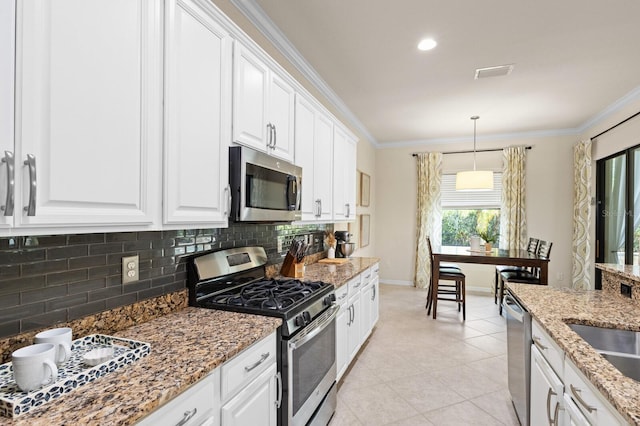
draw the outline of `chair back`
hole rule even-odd
[[[527,248],[527,252],[532,253],[536,253],[539,245],[540,244],[540,240],[536,238],[531,238],[530,236]]]
[[[537,253],[539,257],[545,258],[547,259],[549,258],[552,246],[552,243],[550,242],[545,241],[541,240],[539,244]]]
[[[433,253],[432,246],[430,241],[430,237],[428,235],[426,238],[427,243],[428,253],[430,259],[433,260]]]

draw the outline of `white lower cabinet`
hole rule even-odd
[[[220,395],[220,369],[217,369],[185,391],[167,404],[155,411],[138,423],[141,426],[172,426],[176,425],[187,426],[198,426],[203,425],[212,426],[219,425]]]
[[[373,327],[377,321],[379,312],[378,281],[378,263],[369,269],[353,278],[346,284],[336,290],[336,301],[341,308],[336,318],[336,360],[337,380],[340,380],[364,342],[369,336]]]
[[[535,345],[531,345],[531,389],[530,426],[545,425],[558,425],[563,424],[564,411],[563,396],[564,385],[562,381],[553,370],[549,364],[542,355]]]
[[[273,363],[268,369],[247,385],[234,397],[222,406],[221,411],[221,425],[226,426],[263,425],[275,426],[277,422],[277,407],[276,403],[277,395],[277,386],[276,382],[277,368]]]

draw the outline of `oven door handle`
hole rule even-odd
[[[307,328],[311,331],[301,333],[289,342],[289,348],[294,350],[300,348],[306,343],[311,340],[327,327],[336,317],[340,308],[338,304],[332,304],[325,314],[310,323]]]

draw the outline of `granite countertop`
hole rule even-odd
[[[305,281],[321,281],[333,284],[337,288],[347,283],[350,279],[364,271],[371,266],[379,262],[379,258],[359,257],[353,257],[343,264],[338,265],[334,264],[317,263],[307,264],[305,268],[304,278],[300,278]]]
[[[637,303],[619,296],[601,291],[592,291],[565,289],[558,289],[542,286],[509,283],[508,286],[531,314],[558,344],[566,355],[626,420],[632,424],[640,425],[640,383],[623,375],[599,354],[585,341],[568,327],[565,323],[573,323],[612,328],[640,331],[640,308]]]
[[[604,271],[609,272],[620,275],[629,279],[638,281],[640,278],[640,266],[636,265],[625,265],[606,263],[598,263],[594,266]]]
[[[260,316],[188,307],[181,310],[123,330],[113,335],[147,342],[151,344],[151,351],[149,355],[129,365],[87,384],[16,419],[0,418],[0,424],[33,426],[42,425],[131,425],[170,400],[226,361],[247,347],[274,332],[282,324],[280,319]]]

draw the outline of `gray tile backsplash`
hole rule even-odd
[[[106,233],[19,237],[0,237],[0,338],[74,319],[175,291],[186,287],[186,261],[189,255],[212,250],[250,245],[264,246],[271,263],[279,263],[291,237],[311,234],[314,243],[308,253],[322,252],[323,232],[334,229],[332,225],[303,225],[232,224],[227,229],[210,229],[144,232]],[[140,280],[126,285],[121,284],[121,257],[138,254],[140,262]],[[283,251],[277,251],[279,240]]]

